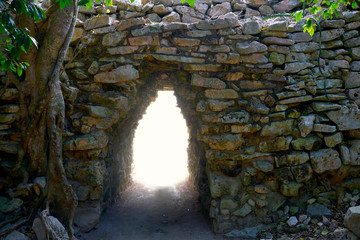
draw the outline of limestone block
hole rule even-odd
[[[208,138],[207,141],[208,142],[211,149],[220,150],[227,150],[232,151],[237,149],[242,146],[245,142],[245,141],[240,134],[224,134],[222,135],[215,135],[207,137]]]
[[[273,7],[275,11],[275,12],[279,13],[285,13],[292,12],[290,11],[297,7],[298,7],[303,3],[299,0],[284,0],[274,5]]]
[[[255,160],[257,161],[252,161],[252,165],[258,170],[262,171],[263,172],[271,172],[274,168],[274,166],[273,161],[259,160]]]
[[[268,125],[265,125],[262,130],[260,134],[260,136],[264,136],[273,137],[284,135],[291,135],[294,129],[296,121],[293,119],[289,119],[289,120],[278,122],[273,122]]]
[[[257,64],[261,64],[268,63],[268,58],[263,54],[258,53],[254,53],[254,54],[245,55],[241,55],[240,58],[240,62],[244,63]]]
[[[315,117],[315,115],[310,115],[306,116],[301,116],[299,119],[298,127],[300,131],[301,136],[304,137],[305,137],[312,131],[314,123]]]
[[[204,53],[208,52],[213,53],[222,52],[226,53],[230,52],[230,48],[226,45],[212,46],[205,45],[201,45],[198,50],[198,52],[204,52]]]
[[[220,117],[219,121],[220,121],[223,123],[229,123],[240,124],[244,124],[248,122],[249,120],[249,113],[245,111],[239,111],[235,112],[231,112],[221,117]]]
[[[232,213],[233,215],[241,217],[245,217],[246,216],[252,212],[252,207],[247,203],[246,202],[243,206]]]
[[[334,40],[337,38],[338,38],[343,35],[344,31],[345,33],[344,29],[340,28],[341,29],[324,30],[321,33],[321,42],[326,42]],[[313,39],[315,42],[319,42],[320,36],[320,35],[318,32],[313,35]]]
[[[310,164],[304,164],[300,165],[291,167],[291,170],[294,176],[296,181],[299,183],[307,182],[312,178],[313,174],[313,172]]]
[[[103,46],[115,46],[119,44],[126,36],[127,34],[127,32],[115,32],[113,33],[109,33],[103,36],[102,43]]]
[[[215,20],[204,20],[197,23],[195,25],[198,29],[203,30],[211,30],[222,29],[231,27],[235,27],[239,25],[239,21],[237,18],[229,17],[225,18],[225,17],[223,18],[219,18]]]
[[[139,47],[140,46],[118,46],[120,47],[108,48],[107,50],[109,54],[114,55],[122,55],[131,54],[137,51]]]
[[[118,109],[122,111],[127,111],[128,109],[128,102],[129,102],[127,97],[121,95],[121,93],[113,91],[107,91],[109,92],[98,93],[94,93],[90,94],[90,101],[104,106],[110,108],[114,108]]]
[[[76,78],[81,80],[85,80],[89,78],[89,76],[81,69],[76,69],[78,68],[71,70],[71,74]]]
[[[108,72],[99,73],[94,76],[94,81],[100,83],[117,83],[130,81],[135,80],[139,78],[139,72],[131,65],[125,65],[119,67],[112,71]]]
[[[63,143],[63,150],[67,151],[68,149],[69,151],[86,150],[104,148],[107,144],[109,140],[108,137],[105,132],[101,131],[96,131],[95,133],[87,135],[83,135],[75,136],[67,140]]]
[[[262,16],[269,16],[274,14],[274,10],[269,6],[267,5],[263,5],[259,7],[259,10]]]
[[[259,34],[261,31],[262,25],[257,21],[247,21],[243,26],[243,34],[247,34],[252,35]]]
[[[181,22],[181,19],[179,14],[175,12],[171,12],[171,13],[167,15],[162,18],[162,22],[169,22],[167,23],[174,22]]]
[[[303,164],[309,161],[309,154],[306,152],[304,152],[294,151],[286,155],[276,158],[276,163],[278,167],[285,166],[293,166]]]
[[[345,60],[329,60],[328,66],[334,69],[334,68],[339,69],[346,69],[350,68],[349,62]]]
[[[271,152],[288,150],[292,139],[293,138],[289,136],[287,137],[277,137],[273,139],[260,142],[259,147],[260,151],[263,152]]]
[[[224,89],[226,86],[225,82],[224,82],[217,78],[210,78],[204,77],[196,73],[192,75],[191,84],[193,86],[208,88],[220,89]]]
[[[350,130],[355,129],[359,129],[360,127],[360,120],[359,122],[360,116],[360,112],[357,106],[355,105],[342,105],[340,110],[327,112],[326,114],[330,119],[332,121],[335,123],[340,131]]]
[[[307,42],[302,42],[300,43],[295,44],[291,46],[290,47],[290,51],[293,52],[299,52],[310,53],[318,50],[319,49],[319,45],[316,43],[312,42],[306,43]]]
[[[145,23],[145,19],[142,17],[138,18],[133,18],[125,20],[120,21],[117,25],[116,27],[117,31],[121,32],[122,31],[129,28],[140,25],[144,25]]]
[[[347,228],[351,231],[358,237],[360,238],[360,206],[356,206],[354,207],[350,207],[347,211],[344,218],[344,223]]]
[[[339,153],[335,150],[331,149],[320,149],[322,150],[315,151],[311,151],[310,154],[310,158],[313,169],[315,172],[320,174],[330,170],[335,170],[341,167],[341,161],[339,157]]]
[[[200,40],[199,39],[185,38],[179,38],[175,37],[174,36],[173,41],[175,45],[183,47],[184,46],[199,46],[200,42]]]
[[[152,9],[154,12],[160,15],[165,15],[171,13],[173,11],[172,7],[166,7],[162,4],[158,4],[160,5],[155,5]]]
[[[291,98],[290,98],[276,102],[279,104],[285,105],[287,104],[300,103],[309,101],[313,99],[313,97],[309,95],[304,96]]]
[[[290,39],[281,38],[277,37],[267,37],[263,39],[263,41],[264,43],[270,45],[268,44],[282,45],[289,46],[294,44],[295,42],[294,40]]]
[[[344,77],[345,85],[345,89],[355,88],[360,87],[360,73],[358,72],[350,72],[345,76]]]
[[[219,89],[221,90],[215,89],[209,89],[205,90],[205,96],[206,98],[217,99],[235,99],[239,98],[239,96],[237,92],[235,90],[231,89]]]
[[[327,136],[324,137],[325,142],[326,146],[330,147],[330,148],[334,147],[338,144],[342,142],[342,134],[343,133],[340,132]]]
[[[207,101],[207,105],[211,111],[213,111],[217,112],[222,111],[235,104],[235,101],[222,101],[210,99],[208,100]]]
[[[248,54],[257,53],[266,52],[268,48],[266,45],[261,43],[257,41],[249,41],[245,42],[237,43],[236,48],[237,51],[241,54]]]
[[[145,14],[146,13],[134,11],[129,11],[119,10],[120,19],[128,19],[144,16]]]
[[[274,52],[270,52],[272,53],[269,56],[269,62],[273,63],[275,65],[283,65],[285,61],[285,55]]]
[[[200,19],[204,19],[204,17],[205,17],[203,13],[197,11],[193,8],[185,6],[177,6],[176,9],[176,11],[184,16],[188,16],[194,18]]]
[[[350,49],[351,57],[354,59],[359,60],[360,58],[360,47],[355,47],[357,48],[352,48]]]
[[[344,165],[360,165],[360,140],[349,140],[351,141],[346,141],[345,145],[342,145],[340,148],[341,159],[342,159]]]
[[[221,197],[225,195],[229,195],[233,197],[235,196],[241,191],[242,187],[240,179],[237,177],[229,177],[217,172],[207,169],[207,173],[209,180],[209,185],[211,196],[212,198],[216,198]]]
[[[86,31],[93,29],[102,27],[109,26],[112,24],[114,20],[111,16],[107,15],[96,15],[98,16],[94,16],[88,19],[84,22],[84,27]]]
[[[312,63],[308,62],[295,62],[293,63],[286,63],[285,66],[285,72],[288,73],[296,73],[307,68],[311,68],[315,66]]]
[[[311,150],[317,148],[321,145],[322,141],[320,138],[315,135],[311,135],[305,138],[299,138],[292,141],[292,143],[291,143],[294,150]]]
[[[341,105],[329,102],[313,102],[311,105],[312,108],[317,112],[319,112],[328,111],[341,109]]]
[[[359,40],[360,42],[360,37],[354,37],[356,38],[352,38],[348,40],[347,39],[344,43],[344,46],[349,48],[358,47],[360,45]]]
[[[238,203],[232,199],[230,198],[222,198],[220,202],[220,208],[222,209],[226,208],[224,209],[233,209],[237,207],[238,205]]]
[[[294,182],[290,182],[286,184],[282,184],[280,187],[280,190],[283,195],[289,197],[295,197],[299,195],[299,192],[300,188],[304,185],[301,183]]]
[[[184,66],[184,70],[192,71],[196,71],[213,72],[224,71],[228,68],[226,66],[219,64],[187,64]]]
[[[209,9],[208,14],[211,18],[215,18],[223,15],[227,13],[232,11],[231,6],[229,2],[224,2],[220,4],[218,4],[214,6]]]
[[[242,6],[247,8],[245,8],[245,19],[250,19],[256,16],[259,17],[261,17],[261,13],[258,11],[251,8],[250,8],[246,7],[246,5],[245,4]],[[242,7],[241,10],[243,9]],[[235,6],[234,7],[235,9]]]
[[[131,34],[135,37],[137,37],[147,35],[153,34],[160,33],[162,32],[161,25],[157,23],[154,23],[154,24],[143,26],[142,28],[138,28],[133,30],[131,30]]]

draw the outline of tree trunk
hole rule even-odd
[[[73,238],[72,222],[75,209],[77,205],[77,198],[70,184],[68,184],[63,164],[62,153],[62,135],[64,126],[65,106],[60,83],[59,76],[64,58],[69,45],[77,17],[77,10],[76,1],[73,0],[70,7],[66,7],[62,10],[58,9],[47,16],[46,23],[34,23],[32,19],[22,16],[19,19],[21,27],[26,27],[31,30],[31,35],[37,39],[39,48],[32,47],[29,52],[22,60],[30,64],[29,68],[26,70],[24,79],[16,84],[19,89],[20,95],[20,120],[19,127],[22,133],[22,143],[19,150],[17,163],[12,171],[16,172],[22,169],[22,163],[26,161],[28,168],[24,174],[24,185],[32,181],[34,177],[42,176],[46,176],[47,180],[46,190],[44,193],[45,198],[50,214],[58,218],[65,226],[68,230],[70,238]]]

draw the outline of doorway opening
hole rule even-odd
[[[133,145],[133,167],[132,177],[134,181],[149,187],[163,187],[172,186],[188,179],[189,174],[187,161],[188,157],[187,153],[188,141],[189,136],[185,120],[177,104],[176,98],[173,91],[159,91],[157,99],[148,107],[136,130]]]

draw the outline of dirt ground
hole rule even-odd
[[[134,183],[130,188],[125,191],[118,203],[110,208],[102,215],[98,229],[85,234],[77,235],[78,239],[83,240],[176,240],[216,240],[225,239],[220,235],[216,235],[212,233],[210,224],[201,212],[200,206],[198,202],[198,194],[192,187],[188,181],[171,187],[166,187],[158,189],[146,187],[138,183]]]

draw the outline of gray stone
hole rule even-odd
[[[245,203],[242,207],[233,212],[233,215],[241,217],[245,217],[246,216],[252,212],[252,207],[247,203]]]
[[[332,149],[320,149],[322,150],[315,151],[311,151],[310,154],[310,158],[313,169],[315,172],[320,174],[330,170],[335,170],[341,167],[341,161],[339,157],[339,153],[336,150]]]
[[[300,131],[301,136],[304,137],[305,137],[312,131],[314,123],[315,117],[315,115],[310,115],[306,116],[301,116],[299,119],[298,127]]]
[[[283,195],[289,197],[294,197],[299,195],[299,191],[303,184],[295,182],[288,182],[290,183],[285,183],[281,185],[280,190]]]
[[[231,6],[229,2],[224,2],[220,4],[218,4],[214,6],[209,9],[208,14],[211,18],[215,18],[223,15],[229,12],[231,12]]]
[[[276,138],[269,140],[260,142],[259,147],[260,151],[263,152],[271,152],[287,150],[289,149],[289,146],[292,139],[292,137],[276,137]]]
[[[256,41],[252,41],[250,42],[246,42],[238,43],[236,46],[236,50],[241,54],[250,54],[255,53],[266,52],[268,48],[267,47],[267,46],[263,44]]]
[[[335,123],[340,131],[343,131],[355,129],[359,129],[360,127],[360,120],[359,122],[360,116],[360,112],[357,106],[355,105],[342,105],[340,110],[327,112],[326,114],[330,119],[332,121]]]
[[[16,231],[13,231],[9,234],[4,237],[3,240],[31,240],[31,239],[22,233],[18,231],[14,230]],[[38,239],[41,240],[43,239]]]
[[[299,138],[295,140],[293,140],[291,144],[295,151],[296,150],[311,150],[320,146],[322,142],[322,140],[318,137],[314,135],[311,135],[305,138]]]
[[[297,225],[298,221],[299,220],[295,217],[297,216],[291,216],[287,221],[286,223],[291,227],[293,227]]]
[[[328,30],[324,31],[324,29],[321,33],[321,42],[326,42],[331,41],[343,35],[344,31],[344,29],[339,28],[341,29],[336,29]],[[320,34],[319,33],[315,33],[313,37],[313,38],[315,42],[319,42],[320,36]]]
[[[261,25],[258,21],[247,21],[243,26],[243,34],[247,34],[252,35],[259,34],[261,31],[262,26]]]
[[[270,44],[281,45],[290,46],[294,44],[295,42],[294,40],[290,39],[281,38],[277,37],[267,37],[263,39],[263,42],[268,45]]]
[[[330,148],[334,147],[340,143],[342,142],[342,134],[343,133],[340,132],[327,136],[324,137],[325,142],[326,146]]]
[[[318,217],[327,216],[327,217],[331,216],[331,212],[328,208],[323,205],[318,203],[313,203],[315,204],[308,205],[307,208],[306,212],[308,216],[313,217]]]
[[[45,228],[40,218],[35,218],[32,227],[32,229],[35,233],[38,240],[47,240],[47,233]]]
[[[209,30],[222,29],[231,27],[235,27],[239,25],[239,20],[236,18],[227,18],[223,17],[225,18],[219,18],[215,20],[205,20],[201,21],[196,24],[196,27],[201,30]]]
[[[299,183],[307,182],[312,178],[313,174],[312,168],[310,164],[304,164],[300,165],[291,167],[291,172],[292,172],[294,176],[296,181]]]
[[[300,6],[302,4],[301,0],[284,0],[274,5],[273,8],[275,11],[276,12],[284,13],[288,13],[295,8]]]
[[[180,22],[181,20],[181,19],[179,14],[175,12],[171,12],[171,13],[167,15],[162,18],[162,22]]]
[[[107,91],[109,92],[98,93],[94,93],[90,94],[90,101],[94,102],[95,103],[100,104],[106,107],[110,108],[114,108],[118,109],[122,111],[127,111],[128,109],[129,102],[127,97],[121,95],[121,93],[114,91]]]
[[[235,90],[231,89],[219,89],[221,90],[213,89],[209,89],[205,90],[205,96],[206,98],[217,99],[235,99],[239,98],[239,96],[237,92]]]
[[[261,132],[260,136],[264,136],[273,137],[284,135],[291,135],[293,131],[293,129],[295,125],[295,120],[291,119],[289,120],[288,120],[280,122],[272,122],[271,124],[267,125],[264,126]]]
[[[99,223],[100,214],[100,210],[98,208],[90,207],[78,207],[75,209],[74,220],[74,224],[80,228],[78,229],[82,232],[88,232],[93,229],[97,227]]]
[[[216,198],[221,197],[227,194],[233,197],[235,197],[239,192],[242,188],[240,179],[237,177],[229,177],[224,175],[220,173],[215,172],[211,170],[206,170],[208,171],[209,185],[211,196],[211,197]]]
[[[288,73],[296,73],[304,69],[314,67],[314,65],[312,63],[308,62],[296,62],[294,63],[289,63],[285,64],[285,72]]]
[[[335,110],[341,109],[341,105],[333,103],[325,102],[313,102],[311,105],[313,109],[317,112],[319,112]]]
[[[222,135],[215,135],[206,137],[209,145],[211,149],[222,150],[227,150],[232,151],[237,149],[242,146],[245,142],[245,141],[240,134],[224,134]]]
[[[75,136],[67,140],[63,143],[63,150],[67,151],[68,150],[73,151],[84,150],[97,149],[102,148],[106,146],[109,140],[107,134],[102,131],[96,131],[96,132],[90,135],[85,135]]]
[[[84,26],[85,30],[89,30],[102,27],[109,26],[113,23],[114,19],[112,18],[108,15],[98,15],[93,17],[92,17],[88,19],[84,22]]]
[[[126,37],[127,33],[128,32],[117,32],[113,33],[109,33],[103,36],[102,43],[103,46],[115,46],[117,45]]]
[[[360,164],[360,140],[348,140],[350,141],[346,141],[345,145],[342,145],[340,148],[341,157],[344,164],[349,165],[355,165],[359,166]]]
[[[214,100],[210,99],[208,100],[207,101],[207,105],[211,111],[216,111],[214,112],[222,111],[235,104],[235,101],[226,101]]]
[[[360,238],[360,206],[352,207],[350,207],[347,211],[344,218],[344,223],[347,228],[351,231],[358,237]]]
[[[345,89],[354,88],[360,87],[360,73],[358,72],[349,72],[345,77],[344,75]]]
[[[249,120],[249,116],[248,112],[244,111],[240,111],[236,112],[231,112],[221,117],[220,120],[223,123],[227,123],[242,124],[247,123]]]
[[[100,83],[118,83],[125,82],[138,79],[139,77],[139,72],[131,65],[123,65],[125,66],[121,66],[110,72],[105,72],[96,74],[94,77],[94,81]]]

